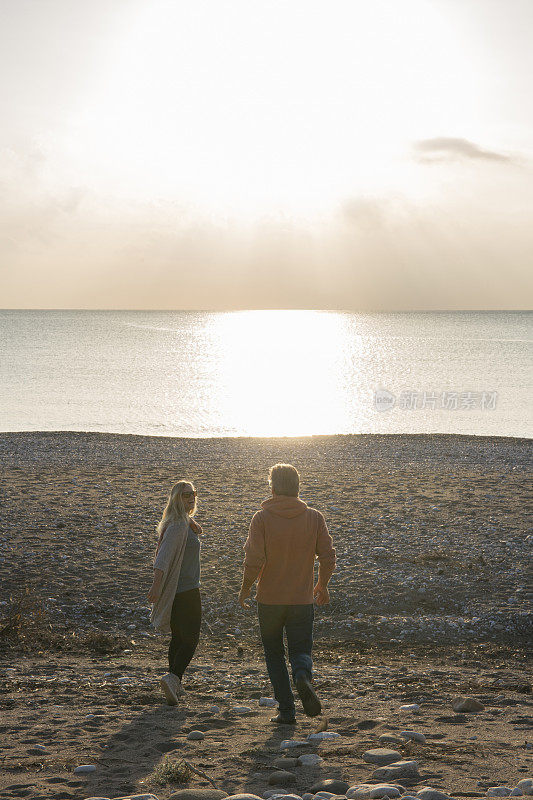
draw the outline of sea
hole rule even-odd
[[[305,310],[267,310],[222,312],[176,311],[0,310],[0,431],[93,431],[170,437],[274,437],[364,433],[443,433],[530,438],[533,430],[533,312],[436,312],[358,313]]]

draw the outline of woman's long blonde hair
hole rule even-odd
[[[193,508],[190,513],[186,511],[183,503],[182,494],[185,487],[192,487],[193,492],[195,489],[194,484],[190,481],[182,479],[175,483],[171,490],[168,500],[161,519],[157,527],[157,531],[160,537],[169,523],[187,520],[195,515],[197,509],[196,500]]]

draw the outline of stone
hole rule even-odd
[[[236,794],[227,796],[233,800],[263,800],[258,795],[247,793],[240,793]]]
[[[360,720],[357,724],[357,728],[360,730],[370,730],[380,725],[384,721],[383,718],[371,718],[367,719]]]
[[[227,793],[221,790],[197,788],[199,789],[185,789],[179,790],[171,794],[169,800],[222,800],[227,797]]]
[[[144,794],[129,795],[125,797],[120,798],[117,800],[159,800],[156,796],[152,794],[148,794],[144,793]]]
[[[452,707],[454,711],[460,713],[477,712],[484,711],[485,706],[474,698],[467,698],[459,696],[453,700]]]
[[[310,734],[307,736],[309,742],[315,741],[319,741],[329,739],[341,738],[341,734],[335,732],[325,731],[321,731],[321,732]]]
[[[371,749],[364,752],[362,757],[365,762],[376,764],[381,766],[400,761],[402,757],[401,753],[387,748],[374,748],[376,749]]]
[[[243,706],[235,706],[230,709],[230,712],[234,714],[247,714],[251,712],[253,710],[249,707]]]
[[[302,766],[316,766],[324,761],[318,754],[312,753],[302,754],[297,760],[297,763]]]
[[[511,787],[501,786],[495,787],[489,787],[486,792],[486,797],[508,797],[511,793],[512,790]]]
[[[439,790],[426,786],[417,791],[416,797],[422,800],[449,800],[449,795]]]
[[[276,800],[302,800],[301,796],[296,794],[290,793],[282,793],[281,794],[279,790],[268,796]],[[266,797],[266,792],[263,796]]]
[[[287,769],[296,767],[298,764],[298,758],[294,757],[286,757],[280,758],[275,760],[273,765],[278,769]]]
[[[291,749],[296,747],[305,746],[309,746],[309,741],[295,740],[283,740],[280,744],[280,750]]]
[[[272,708],[276,706],[277,705],[277,701],[275,699],[266,697],[260,697],[259,700],[259,706],[263,707]]]
[[[357,784],[347,790],[346,797],[355,800],[370,800],[373,798],[385,798],[383,797],[395,798],[399,797],[401,793],[399,789],[395,786],[390,784]]]
[[[533,796],[533,778],[525,778],[519,781],[516,788],[520,789],[523,795],[529,796]]]
[[[405,739],[414,741],[422,743],[426,743],[426,739],[425,735],[419,732],[411,731],[401,731],[399,735]]]
[[[96,766],[94,765],[80,765],[74,769],[74,774],[88,774],[92,773],[96,771]]]
[[[394,734],[384,733],[379,736],[379,742],[385,744],[404,744],[405,740],[402,736]]]
[[[377,780],[388,781],[392,781],[403,778],[415,779],[419,779],[420,777],[418,770],[418,763],[413,760],[400,760],[389,765],[380,767],[374,771],[372,777]]]
[[[46,753],[47,753],[47,749],[44,745],[36,744],[27,750],[28,754],[35,755],[40,755]]]
[[[317,782],[310,787],[309,792],[315,794],[322,791],[330,792],[336,794],[344,795],[350,786],[347,782],[333,778],[324,779]]]
[[[412,704],[407,704],[400,706],[400,711],[405,712],[417,712],[420,710],[420,706],[418,704],[414,703]]]
[[[268,779],[268,783],[271,785],[285,786],[285,785],[296,782],[296,778],[295,774],[285,770],[278,770],[272,773],[271,773]]]
[[[210,714],[217,715],[221,713],[221,708],[215,705],[209,708],[208,711]]]
[[[201,731],[197,730],[191,730],[187,736],[187,740],[195,741],[199,741],[204,739],[205,738],[205,734]]]

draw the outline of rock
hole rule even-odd
[[[342,738],[339,733],[327,731],[321,731],[321,732],[310,734],[307,736],[309,742],[316,741],[320,741],[326,739]]]
[[[369,800],[373,798],[381,798],[385,797],[394,798],[399,797],[401,793],[399,789],[395,786],[390,784],[357,784],[347,790],[346,795],[347,798],[353,798],[353,800]]]
[[[227,796],[233,800],[263,800],[258,795],[247,793],[240,793],[236,794]]]
[[[381,718],[371,718],[367,719],[360,720],[357,724],[358,730],[370,730],[380,725],[384,720]]]
[[[425,735],[419,732],[411,731],[401,731],[400,736],[408,740],[416,741],[422,743],[426,743],[426,739]]]
[[[271,698],[264,697],[260,697],[259,700],[259,706],[271,708],[276,706],[277,705],[277,701],[275,699]]]
[[[280,750],[291,749],[296,747],[305,746],[309,746],[309,741],[295,740],[283,740],[280,744]]]
[[[400,761],[402,757],[400,753],[394,750],[383,748],[375,748],[364,752],[362,757],[365,762],[376,764],[381,766]]]
[[[486,792],[486,797],[508,797],[511,793],[512,790],[511,787],[501,786],[495,787],[489,787]]]
[[[533,795],[533,778],[525,778],[519,781],[516,788],[521,789],[522,795],[531,796]]]
[[[403,778],[416,779],[420,778],[418,771],[418,763],[413,760],[400,760],[389,765],[380,767],[374,771],[372,777],[377,780],[390,781]]]
[[[39,755],[43,754],[47,752],[47,748],[43,745],[37,744],[29,748],[27,752],[32,755]]]
[[[74,774],[88,774],[92,773],[96,771],[96,766],[94,765],[80,765],[74,769]]]
[[[417,792],[416,797],[422,800],[449,800],[449,795],[439,790],[435,789],[431,787],[423,787]]]
[[[197,730],[191,730],[187,736],[187,740],[195,741],[199,741],[204,739],[205,738],[205,734],[201,731]]]
[[[275,760],[273,765],[278,769],[287,769],[296,767],[298,764],[298,758],[286,757]]]
[[[301,796],[296,794],[290,793],[282,793],[278,790],[268,795],[270,797],[277,800],[302,800]],[[264,795],[265,799],[268,796],[266,792]]]
[[[344,795],[349,787],[349,783],[338,779],[331,778],[319,781],[312,785],[309,790],[310,793],[315,794],[322,791],[331,792],[334,794]]]
[[[302,800],[313,800],[311,799],[315,796],[310,793],[310,792],[303,793]]]
[[[243,706],[235,706],[230,709],[230,712],[234,714],[247,714],[251,712],[253,710],[249,707]]]
[[[209,708],[208,711],[210,714],[217,715],[221,713],[221,708],[215,705]]]
[[[405,739],[400,735],[384,733],[379,736],[379,742],[385,744],[405,744]]]
[[[197,789],[187,789],[179,790],[171,794],[169,800],[221,800],[227,797],[227,793],[221,790],[209,789],[203,789],[199,788]]]
[[[304,766],[316,766],[324,761],[318,754],[312,753],[307,753],[309,754],[304,754],[300,756],[297,760],[297,764]]]
[[[417,712],[420,710],[420,706],[418,704],[414,703],[412,704],[407,704],[400,706],[400,711],[405,712]]]
[[[271,773],[268,779],[268,783],[271,785],[285,786],[285,785],[296,782],[296,777],[294,773],[289,772],[285,770],[278,770],[272,773]]]
[[[118,800],[158,800],[157,796],[150,793],[143,793],[141,794],[137,794],[125,796],[118,798]]]
[[[452,703],[452,707],[455,712],[479,712],[484,710],[485,706],[474,698],[465,698],[460,696],[454,699]]]

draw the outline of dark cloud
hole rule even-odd
[[[508,163],[514,163],[515,159],[507,155],[493,151],[483,149],[473,142],[463,138],[443,137],[438,137],[430,139],[422,140],[415,143],[415,151],[419,161],[425,162],[444,161],[452,160],[457,158],[472,159],[477,159]]]

